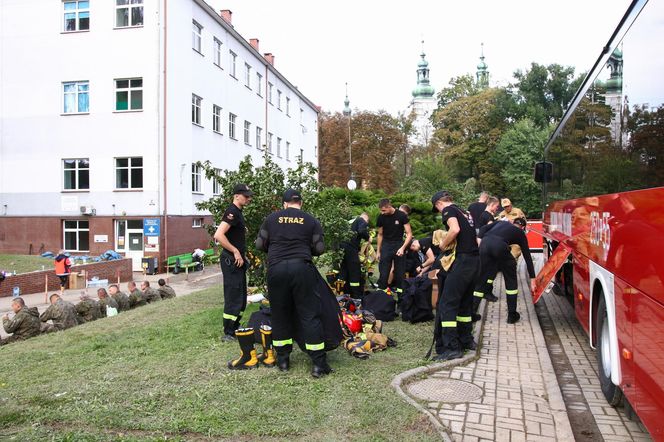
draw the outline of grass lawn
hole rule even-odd
[[[431,323],[412,325],[398,321],[386,324],[383,330],[400,344],[365,360],[354,359],[341,349],[328,353],[328,360],[337,372],[319,380],[311,379],[309,359],[297,349],[291,357],[291,371],[286,373],[264,367],[248,371],[229,371],[225,364],[239,353],[237,343],[219,343],[222,318],[220,287],[215,287],[183,297],[150,305],[55,334],[41,336],[24,342],[0,347],[0,440],[54,440],[58,441],[137,440],[351,440],[368,441],[383,440],[416,441],[439,440],[440,436],[426,418],[400,398],[389,385],[394,375],[421,364],[430,343]]]
[[[24,273],[41,270],[43,265],[45,269],[54,269],[54,260],[51,258],[44,258],[39,255],[12,255],[0,254],[0,270],[8,272]]]

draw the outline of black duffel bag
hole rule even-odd
[[[401,310],[402,320],[406,322],[414,323],[430,321],[434,318],[433,309],[431,302],[432,281],[426,276],[420,276],[413,278],[407,278],[404,283],[404,290],[401,298],[401,302],[400,306]]]
[[[362,309],[371,311],[378,320],[387,321],[392,321],[397,317],[396,308],[396,301],[393,295],[383,290],[376,290],[367,292],[366,292],[362,302]]]

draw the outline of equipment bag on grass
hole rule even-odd
[[[432,281],[427,276],[420,276],[406,279],[404,283],[404,291],[401,300],[401,315],[404,322],[416,323],[429,321],[434,318],[433,309],[431,302]]]
[[[312,288],[311,296],[318,296],[321,303],[321,314],[320,319],[322,324],[324,337],[325,351],[333,350],[337,348],[343,339],[343,334],[341,326],[341,311],[336,296],[324,278],[316,271],[318,277],[316,286]],[[305,341],[300,337],[302,333],[296,329],[294,339],[302,350],[305,351]]]
[[[363,299],[362,309],[371,311],[374,315],[376,319],[384,321],[391,321],[395,319],[397,315],[396,310],[396,300],[390,291],[382,290],[374,290],[366,293]]]

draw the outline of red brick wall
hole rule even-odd
[[[196,228],[192,228],[193,219],[202,217],[188,216],[168,216],[168,257],[185,253],[191,253],[196,248],[206,249],[210,247],[210,241],[212,238],[205,227]],[[211,216],[203,216],[203,224],[212,224],[213,220]],[[162,224],[162,236],[164,233],[164,228]],[[165,260],[167,256],[163,256],[161,260]]]
[[[21,294],[43,293],[45,288],[46,278],[48,279],[48,291],[59,291],[60,285],[60,281],[51,268],[51,270],[39,271],[21,274],[15,276],[11,276],[0,282],[0,297],[12,296],[13,291],[13,287],[20,287]],[[86,271],[88,280],[96,276],[100,279],[108,279],[109,283],[116,283],[119,274],[121,282],[130,281],[133,277],[131,263],[131,259],[124,259],[120,260],[108,261],[72,266],[72,272],[81,272]],[[84,287],[84,279],[79,278]]]

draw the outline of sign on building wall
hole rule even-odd
[[[94,235],[94,242],[97,243],[107,243],[108,241],[108,235]]]
[[[144,236],[160,236],[160,218],[144,218]]]

